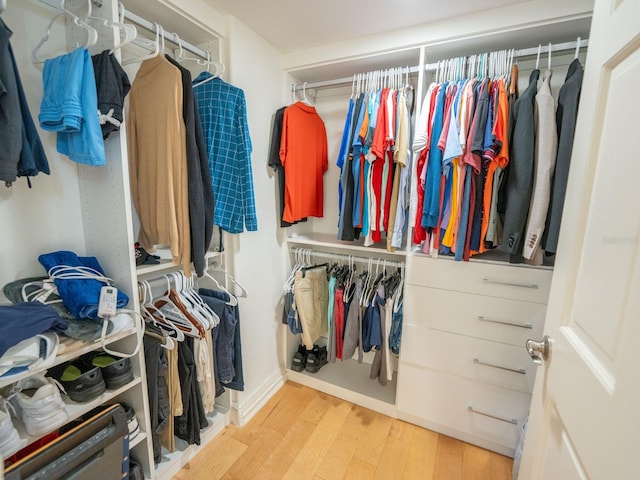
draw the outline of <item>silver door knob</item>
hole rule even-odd
[[[549,336],[545,335],[541,341],[527,340],[526,345],[527,350],[531,357],[534,363],[538,365],[542,365],[549,357],[551,340]]]

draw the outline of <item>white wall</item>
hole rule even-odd
[[[77,165],[66,157],[57,153],[55,146],[55,134],[43,131],[38,128],[49,161],[51,175],[40,174],[32,179],[32,189],[28,188],[26,179],[20,178],[10,189],[0,184],[0,286],[19,278],[47,274],[37,260],[38,255],[61,249],[72,250],[79,254],[85,254],[85,242],[81,215]],[[14,33],[11,42],[31,113],[36,124],[43,92],[41,67],[37,69],[31,61],[31,52],[44,34],[48,23],[52,17],[52,9],[35,0],[27,0],[19,2],[10,1],[1,18]],[[50,39],[41,50],[43,56],[60,54],[65,48],[66,34],[62,23],[56,23],[52,29]],[[5,301],[4,297],[0,292],[0,301]]]
[[[265,381],[281,375],[278,352],[279,346],[279,303],[284,282],[283,253],[283,235],[277,223],[275,186],[276,180],[267,164],[267,160],[273,114],[282,104],[282,89],[283,77],[279,65],[279,52],[235,18],[229,18],[228,58],[229,82],[245,91],[249,126],[253,147],[252,159],[255,194],[258,218],[258,231],[225,236],[225,247],[235,276],[249,292],[248,298],[240,300],[239,304],[242,327],[242,348],[245,383],[245,391],[238,395],[239,408],[251,403]]]

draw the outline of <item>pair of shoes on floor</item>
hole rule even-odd
[[[302,344],[298,346],[298,350],[294,355],[292,362],[291,369],[298,372],[305,370],[311,373],[315,373],[319,371],[320,368],[328,363],[326,346],[322,346],[314,345],[313,350],[307,350],[305,346]]]
[[[12,388],[8,399],[14,414],[21,419],[26,431],[30,436],[39,437],[57,429],[66,423],[69,418],[64,401],[62,399],[58,386],[54,380],[40,373],[17,382]]]
[[[113,390],[122,387],[133,380],[133,373],[129,358],[120,358],[101,352],[91,352],[71,362],[64,363],[49,370],[47,375],[57,380],[63,387],[71,400],[82,403],[90,401],[104,393],[105,389]]]

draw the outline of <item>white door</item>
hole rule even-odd
[[[640,129],[640,0],[596,0],[588,51],[570,173],[557,258],[544,331],[552,340],[550,357],[538,371],[519,479],[563,480],[584,479],[621,480],[640,479]]]

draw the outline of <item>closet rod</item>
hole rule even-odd
[[[184,40],[173,33],[163,30],[163,35],[165,39],[175,44],[176,46],[181,45],[183,49],[188,51],[200,57],[204,60],[209,60],[211,55],[207,51],[203,50]],[[155,24],[124,8],[124,18],[134,23],[155,34],[156,29]]]
[[[363,263],[368,263],[371,258],[375,266],[380,260],[380,265],[384,264],[391,267],[404,267],[405,263],[401,261],[397,261],[387,260],[383,258],[375,257],[377,258],[369,257],[362,257],[349,254],[337,254],[333,253],[316,251],[311,249],[301,248],[291,248],[291,250],[294,254],[298,253],[301,255],[309,254],[312,256],[328,259],[341,260],[341,261],[348,262],[351,257],[352,261]]]
[[[306,89],[314,89],[342,85],[351,84],[353,80],[353,76],[336,79],[316,82],[306,82]],[[561,43],[551,45],[551,52],[571,50],[575,49],[578,45],[577,41]],[[515,50],[514,58],[537,55],[539,50],[537,46],[525,49]],[[425,70],[430,71],[435,71],[438,65],[438,62],[434,63],[425,64]],[[409,67],[409,73],[416,73],[420,71],[420,65]],[[584,39],[579,42],[580,49],[588,47],[588,39]],[[549,50],[549,44],[540,47],[540,53],[547,53]],[[299,85],[295,84],[295,90],[302,90],[303,86],[302,84]],[[385,67],[379,70],[386,70]],[[398,67],[405,69],[407,67]]]
[[[183,49],[188,51],[200,57],[205,60],[210,60],[210,53],[180,38],[178,44],[178,37],[174,34],[170,32],[164,31],[164,38],[177,46],[181,44]],[[155,34],[156,29],[155,24],[124,8],[124,18]],[[60,0],[39,0],[40,2],[57,9],[60,7]],[[99,8],[103,5],[100,0],[92,0],[93,5]]]

